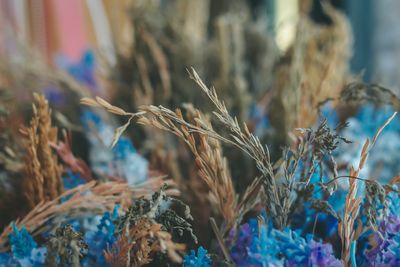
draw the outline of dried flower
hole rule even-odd
[[[162,230],[162,224],[153,223],[150,219],[144,217],[135,222],[135,225],[131,225],[131,228],[126,228],[119,236],[117,240],[114,244],[111,250],[106,250],[105,255],[106,261],[112,266],[142,266],[151,262],[157,252],[167,253],[171,261],[179,264],[182,260],[179,254],[181,252],[185,249],[185,245],[174,243],[170,234]]]
[[[81,267],[80,260],[86,252],[87,254],[88,247],[83,238],[82,234],[77,232],[73,229],[71,225],[67,225],[57,229],[55,235],[51,235],[48,240],[46,244],[47,250],[47,255],[45,263],[46,266],[66,266]]]
[[[182,202],[166,195],[163,189],[162,190],[153,194],[151,200],[143,198],[135,200],[132,206],[121,218],[118,228],[118,232],[122,232],[126,229],[128,229],[132,226],[137,224],[137,222],[143,218],[147,218],[162,225],[165,230],[172,234],[174,240],[180,240],[188,238],[197,243],[197,237],[194,235],[192,227],[188,221],[193,219],[190,213],[189,207]],[[176,204],[182,214],[179,214],[171,208]]]

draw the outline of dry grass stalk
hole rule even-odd
[[[164,181],[162,177],[150,178],[149,183],[144,183],[133,188],[129,187],[126,183],[116,182],[96,183],[96,181],[92,181],[69,190],[65,192],[56,198],[48,201],[43,201],[39,203],[26,215],[21,219],[16,220],[15,224],[19,228],[24,227],[34,236],[44,232],[47,232],[57,227],[57,224],[68,218],[76,218],[88,213],[100,214],[107,210],[112,210],[116,203],[120,203],[124,209],[130,205],[132,198],[149,197],[163,185]],[[8,235],[12,230],[11,224],[3,230],[0,236],[0,251],[7,249]],[[166,194],[176,194],[176,190],[166,190]],[[48,222],[55,222],[53,224]]]
[[[349,177],[349,190],[345,202],[345,206],[343,218],[339,223],[338,228],[338,233],[341,238],[342,242],[342,251],[341,258],[343,263],[347,266],[351,266],[350,261],[351,254],[350,249],[352,242],[357,240],[359,235],[362,231],[362,227],[360,224],[357,229],[353,229],[358,216],[361,202],[361,198],[357,197],[358,185],[358,180],[353,178],[358,177],[360,172],[363,168],[366,162],[369,153],[383,129],[393,120],[397,113],[396,111],[376,132],[371,143],[368,138],[364,144],[361,152],[360,161],[357,168],[351,167]]]
[[[146,111],[146,117],[140,117],[137,123],[155,127],[172,133],[178,137],[187,144],[189,148],[195,157],[196,164],[199,169],[199,174],[210,190],[212,200],[218,205],[221,214],[228,226],[233,224],[236,215],[237,205],[236,194],[233,185],[226,159],[223,155],[221,146],[218,140],[208,138],[207,134],[198,133],[191,131],[192,125],[199,129],[199,121],[211,127],[206,118],[202,117],[200,112],[191,107],[188,107],[188,112],[191,117],[190,119],[193,124],[185,121],[179,108],[174,112],[161,107],[150,106],[148,107],[142,107],[141,110]]]
[[[267,201],[269,210],[274,218],[280,217],[276,205],[279,205],[279,199],[274,178],[274,172],[270,159],[268,150],[265,150],[257,137],[250,133],[246,125],[244,125],[244,130],[241,129],[236,118],[230,116],[224,103],[219,100],[214,88],[210,89],[203,83],[193,67],[189,71],[190,77],[199,85],[202,90],[210,99],[219,112],[213,112],[220,122],[230,130],[231,134],[231,139],[225,138],[214,131],[209,121],[202,116],[199,111],[189,106],[187,108],[189,116],[191,116],[190,121],[186,121],[183,117],[181,112],[178,108],[175,112],[161,106],[144,106],[140,107],[140,112],[136,113],[131,113],[124,111],[119,114],[123,116],[127,114],[132,118],[138,116],[138,124],[149,125],[174,134],[186,143],[196,158],[196,163],[200,170],[200,175],[210,189],[212,197],[218,205],[220,212],[224,218],[226,223],[226,231],[234,224],[237,218],[242,216],[250,207],[243,202],[238,210],[236,195],[230,175],[226,160],[222,155],[221,147],[218,141],[223,141],[234,145],[243,151],[255,160],[257,166],[263,175],[263,181],[266,181],[267,187],[267,194],[270,201]],[[97,107],[101,106],[111,112],[111,104],[105,103],[98,98],[95,100],[85,98],[81,100],[81,104]],[[257,181],[248,191],[245,199],[252,200],[258,195],[253,192],[261,188],[261,182]]]
[[[166,56],[161,48],[158,44],[154,37],[147,31],[143,28],[139,28],[139,32],[142,39],[147,45],[150,51],[152,56],[157,64],[164,95],[165,100],[166,99],[170,98],[171,94],[171,80],[169,71],[168,60]]]
[[[34,94],[34,98],[36,103],[33,107],[34,114],[29,127],[22,127],[20,131],[27,141],[25,145],[27,153],[25,158],[26,176],[23,182],[23,187],[27,200],[28,208],[32,208],[39,203],[43,201],[48,201],[57,197],[62,193],[63,189],[61,178],[63,170],[62,166],[58,164],[57,155],[51,150],[50,143],[57,143],[57,128],[51,126],[51,112],[47,101],[42,95]]]
[[[202,126],[207,125],[207,129],[212,129],[210,124],[201,115],[199,111],[191,107],[188,107],[189,114],[192,116],[191,120],[193,124],[185,121],[180,110],[173,112],[168,109],[162,107],[148,106],[144,106],[139,113],[132,114],[124,111],[117,115],[124,115],[129,114],[130,117],[139,116],[138,123],[141,124],[155,127],[172,133],[178,137],[187,144],[196,158],[196,163],[200,171],[200,176],[206,183],[211,191],[211,197],[217,204],[222,215],[227,223],[231,225],[234,221],[237,202],[236,195],[232,182],[226,160],[223,156],[220,144],[216,139],[211,139],[205,134],[192,132],[192,128],[201,129],[199,123],[202,122]],[[100,105],[98,97],[96,102],[90,99],[83,99],[80,103],[93,106],[101,106],[109,110],[111,105]]]
[[[119,235],[117,241],[111,249],[104,252],[106,260],[111,266],[126,266],[137,267],[145,265],[151,262],[152,258],[150,254],[157,252],[167,253],[170,259],[175,263],[181,263],[182,259],[179,253],[184,251],[186,247],[184,244],[177,244],[172,241],[172,237],[169,233],[162,230],[162,224],[154,223],[147,218],[143,218],[134,226],[125,233]]]
[[[230,132],[230,139],[223,137],[216,133],[206,125],[200,124],[202,129],[200,132],[204,132],[209,136],[234,145],[244,152],[254,160],[258,169],[261,173],[265,186],[266,207],[271,216],[276,222],[278,227],[283,227],[285,219],[281,216],[280,212],[282,209],[277,185],[275,179],[274,169],[270,161],[270,157],[268,147],[262,145],[259,139],[248,130],[248,129],[245,123],[242,130],[236,118],[230,115],[224,103],[220,101],[216,93],[215,88],[208,88],[203,82],[195,70],[192,68],[188,71],[190,76],[199,86],[215,106],[217,111],[212,112],[217,118]]]

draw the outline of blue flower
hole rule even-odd
[[[73,77],[78,81],[95,91],[99,88],[98,87],[95,77],[95,58],[94,54],[91,50],[87,50],[82,56],[79,62],[75,63],[69,61],[66,57],[62,56],[58,56],[56,60],[58,66],[66,71]]]
[[[270,267],[275,266],[283,266],[283,262],[276,257],[278,253],[277,247],[273,238],[271,238],[271,230],[272,226],[268,226],[264,223],[260,223],[260,225],[256,219],[252,219],[248,222],[240,226],[238,233],[230,252],[233,260],[237,266],[266,266]],[[231,239],[234,238],[235,233],[231,233]]]
[[[393,215],[397,215],[400,214],[400,197],[399,193],[395,192],[390,192],[389,194],[388,192],[387,198],[388,202],[388,206],[389,214]]]
[[[184,256],[183,265],[185,267],[210,267],[211,265],[211,260],[209,256],[207,254],[207,250],[200,246],[197,251],[197,256],[195,251],[191,250],[190,254]]]
[[[67,190],[74,188],[82,184],[85,184],[86,182],[82,177],[81,179],[80,174],[71,172],[72,171],[68,171],[66,176],[63,177],[63,181],[64,189]]]
[[[36,243],[31,236],[23,226],[19,231],[15,224],[12,225],[13,232],[9,236],[9,240],[11,247],[11,254],[5,253],[0,254],[0,266],[25,266],[36,267],[43,266],[45,260],[45,256],[48,250],[44,247],[37,247]]]
[[[23,226],[19,231],[15,224],[12,224],[12,226],[13,232],[9,234],[9,241],[11,245],[11,250],[15,258],[20,259],[28,257],[30,257],[32,250],[38,246],[31,236]]]
[[[281,254],[285,260],[285,266],[302,266],[306,267],[310,266],[329,267],[338,267],[342,266],[341,261],[335,258],[331,244],[323,244],[312,239],[310,234],[305,239],[296,232],[289,229],[282,230],[284,231],[272,230],[271,236],[276,239],[276,244]]]
[[[136,153],[136,151],[132,143],[129,139],[125,137],[121,137],[118,141],[113,149],[114,155],[115,160],[121,160],[125,159],[131,154]]]
[[[372,105],[366,105],[361,107],[356,117],[353,117],[348,120],[349,126],[344,128],[341,135],[354,142],[352,145],[340,144],[335,154],[337,161],[357,166],[362,145],[367,138],[372,138],[376,132],[393,113],[394,109],[391,107],[385,106],[377,108]],[[373,153],[370,153],[367,161],[360,175],[364,177],[379,177],[380,181],[386,182],[400,172],[400,167],[398,163],[400,159],[400,155],[398,152],[400,149],[400,120],[395,118],[385,128],[378,139],[373,148]]]
[[[89,247],[88,255],[84,258],[85,266],[94,266],[92,265],[101,266],[107,266],[104,256],[104,252],[107,248],[112,247],[115,240],[114,234],[116,226],[114,222],[118,219],[118,206],[116,206],[112,214],[109,212],[105,212],[98,225],[97,226],[97,231],[87,231],[85,235],[85,239]]]

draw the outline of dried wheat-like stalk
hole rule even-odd
[[[360,172],[363,168],[366,162],[369,153],[383,129],[393,120],[397,113],[396,111],[377,131],[374,136],[371,143],[368,138],[363,146],[361,153],[360,161],[356,170],[354,167],[350,167],[349,182],[349,189],[348,193],[346,197],[344,213],[343,218],[340,222],[338,226],[338,233],[341,238],[342,242],[342,251],[341,258],[345,266],[351,266],[350,261],[351,254],[350,249],[352,242],[357,240],[359,235],[361,231],[361,225],[359,225],[359,229],[354,229],[354,225],[357,219],[361,202],[361,198],[357,196],[358,184],[358,180],[353,178],[358,176]]]
[[[48,201],[43,201],[39,203],[23,218],[16,221],[15,223],[18,228],[24,227],[34,236],[52,229],[57,226],[49,222],[59,223],[68,218],[78,218],[85,214],[90,213],[100,214],[106,210],[111,210],[119,202],[125,209],[130,205],[133,198],[137,198],[145,196],[150,197],[154,191],[158,190],[164,183],[162,177],[150,178],[149,183],[144,183],[133,188],[125,183],[117,182],[96,183],[96,180],[69,190],[65,192],[56,198]],[[3,230],[0,236],[0,251],[7,249],[8,235],[12,230],[11,224]],[[171,191],[167,190],[166,194],[176,193],[176,189]]]
[[[33,105],[33,110],[34,114],[29,127],[24,127],[20,130],[27,142],[25,143],[27,154],[25,158],[26,174],[23,184],[24,190],[27,200],[28,207],[32,208],[40,202],[51,200],[57,197],[62,193],[63,189],[61,178],[63,170],[62,166],[58,164],[57,155],[51,150],[50,143],[57,143],[57,128],[51,126],[51,112],[47,101],[42,95],[34,94],[35,105]]]
[[[175,112],[161,106],[143,106],[139,108],[140,112],[136,113],[130,113],[113,106],[98,97],[94,100],[85,98],[80,101],[83,104],[95,107],[100,106],[115,114],[125,116],[130,116],[130,120],[123,127],[124,131],[132,118],[138,117],[138,124],[148,125],[173,133],[187,144],[196,158],[196,162],[200,170],[200,176],[206,183],[210,189],[212,198],[218,203],[218,207],[226,222],[227,229],[234,224],[239,214],[243,214],[249,207],[243,203],[238,210],[236,195],[225,158],[222,156],[221,147],[218,140],[232,144],[239,148],[255,160],[257,166],[263,175],[263,179],[267,186],[266,193],[268,209],[273,218],[279,219],[279,197],[274,178],[274,172],[270,159],[268,149],[266,151],[257,137],[250,133],[246,125],[244,125],[244,130],[241,129],[236,118],[231,117],[228,112],[224,103],[219,100],[214,88],[208,89],[202,81],[193,68],[189,71],[191,77],[200,87],[216,107],[218,111],[214,113],[221,123],[223,123],[231,132],[230,139],[222,136],[214,131],[210,123],[198,111],[188,105],[188,113],[192,116],[191,121],[186,121],[183,117],[181,112],[178,108]],[[257,182],[255,187],[251,189],[248,195],[253,197],[255,188],[259,191],[261,183]],[[277,223],[281,225],[284,223]]]
[[[170,259],[175,263],[181,263],[182,259],[179,253],[183,252],[186,247],[184,244],[173,243],[171,234],[162,230],[162,225],[154,222],[147,218],[143,218],[134,226],[126,232],[119,235],[117,241],[111,249],[104,252],[106,260],[111,266],[126,266],[137,267],[145,265],[151,262],[152,259],[150,253],[159,252],[167,253]]]
[[[219,140],[233,144],[252,158],[255,162],[257,167],[261,173],[264,180],[265,187],[266,207],[268,211],[279,227],[284,226],[284,216],[281,216],[280,212],[282,209],[277,185],[275,179],[274,170],[270,161],[270,157],[268,147],[262,145],[258,137],[250,133],[245,123],[242,130],[236,118],[232,117],[227,110],[225,105],[218,97],[215,88],[208,88],[203,82],[195,70],[192,68],[188,71],[190,76],[199,86],[218,110],[213,113],[217,118],[230,132],[230,139],[222,137],[207,127],[207,125],[200,124],[203,132],[212,137],[219,139]]]
[[[209,138],[207,134],[193,131],[193,129],[200,129],[199,121],[209,129],[212,129],[207,119],[201,115],[199,111],[190,106],[187,106],[188,115],[192,123],[185,121],[179,108],[174,112],[162,107],[148,106],[150,107],[141,107],[141,111],[146,111],[146,117],[143,116],[138,119],[138,124],[149,125],[172,133],[178,137],[186,143],[195,157],[196,164],[199,169],[199,175],[207,185],[211,192],[211,197],[218,206],[220,212],[224,218],[227,225],[232,226],[235,220],[237,208],[237,200],[236,196],[226,159],[223,155],[221,146],[219,141],[213,138]]]
[[[222,150],[219,142],[215,139],[206,138],[209,136],[200,132],[201,128],[199,124],[201,122],[203,127],[206,124],[208,129],[212,129],[210,124],[202,118],[200,112],[188,106],[188,110],[192,117],[193,124],[185,121],[180,110],[174,112],[161,106],[145,106],[140,108],[141,112],[133,114],[114,107],[98,97],[95,101],[91,99],[82,99],[80,103],[96,107],[101,106],[111,112],[118,115],[127,115],[131,117],[124,129],[129,125],[131,119],[135,116],[139,118],[137,123],[155,127],[172,133],[178,137],[186,143],[196,158],[196,163],[200,171],[200,176],[206,183],[210,189],[212,197],[218,205],[220,211],[225,220],[229,225],[234,222],[236,207],[236,194],[232,182],[226,160],[222,155]],[[120,134],[115,139],[117,142]],[[192,130],[197,129],[197,133]]]

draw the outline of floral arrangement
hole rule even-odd
[[[268,39],[268,35],[255,27],[255,21],[242,21],[239,27],[226,16],[209,20],[217,24],[217,34],[206,37],[204,52],[191,51],[192,38],[187,29],[180,34],[177,18],[159,15],[163,7],[142,3],[134,8],[131,26],[135,41],[102,76],[102,66],[94,52],[87,51],[77,64],[59,56],[56,70],[32,56],[32,68],[14,63],[22,78],[17,79],[4,68],[0,73],[6,82],[0,98],[0,266],[173,266],[196,267],[223,266],[318,266],[323,267],[356,266],[400,266],[400,203],[398,153],[400,146],[400,119],[396,116],[400,101],[389,89],[355,80],[346,70],[349,34],[345,17],[327,3],[322,7],[333,23],[329,26],[316,25],[307,15],[307,4],[303,8],[293,47],[278,61],[265,66],[266,51],[257,47]],[[238,42],[246,37],[253,40],[255,54],[245,55],[240,52],[250,48]],[[213,64],[199,60],[209,52],[221,68],[213,73]],[[180,17],[187,27],[204,27],[186,17]],[[266,78],[249,63],[271,71],[271,77]],[[238,34],[232,41],[232,51],[224,45],[231,34]],[[18,90],[28,80],[33,93]],[[272,89],[263,92],[261,82],[268,83]],[[206,86],[211,81],[216,87]]]

